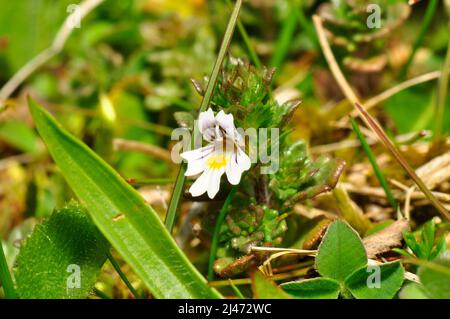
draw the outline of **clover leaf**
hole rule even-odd
[[[280,286],[292,296],[298,298],[336,298],[340,295],[346,298],[356,298],[360,299],[375,298],[380,299],[393,298],[403,283],[404,271],[400,262],[394,262],[377,265],[368,265],[368,258],[362,242],[358,234],[345,221],[337,220],[330,225],[319,247],[315,263],[315,268],[322,277],[285,283]]]

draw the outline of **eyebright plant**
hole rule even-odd
[[[204,197],[197,197],[207,192],[209,198],[216,200],[224,197],[229,191],[229,186],[220,183],[220,177],[225,173],[229,183],[236,187],[236,194],[230,204],[226,209],[224,223],[217,226],[217,207],[212,203],[205,202],[207,215],[202,218],[203,230],[212,233],[215,227],[219,227],[217,257],[214,263],[214,272],[222,277],[231,277],[239,274],[264,261],[268,254],[254,251],[253,246],[279,246],[283,243],[288,226],[287,219],[296,203],[312,198],[321,193],[329,191],[334,187],[344,167],[343,161],[325,157],[314,159],[309,155],[304,141],[292,141],[290,136],[289,120],[301,101],[289,101],[281,104],[274,98],[271,88],[273,69],[257,69],[241,59],[230,58],[225,65],[212,98],[212,107],[199,115],[198,127],[207,145],[181,154],[188,163],[186,176],[200,175],[189,189],[194,201],[205,201]],[[265,136],[257,135],[256,144],[260,146],[254,166],[249,149],[252,145],[245,138],[236,127],[245,131],[251,129],[271,132]],[[261,169],[264,154],[269,154],[278,169],[265,174]],[[186,123],[192,123],[187,114],[177,114],[176,118]],[[200,94],[204,91],[200,82],[194,81],[196,88]],[[271,133],[275,128],[279,132],[277,135]]]

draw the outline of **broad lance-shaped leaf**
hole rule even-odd
[[[54,212],[49,219],[40,224],[36,225],[31,235],[23,242],[16,262],[15,275],[18,293],[20,298],[50,298],[55,299],[78,298],[86,298],[95,283],[97,276],[106,260],[106,249],[110,249],[108,243],[92,222],[84,209],[76,203],[71,203],[67,206]]]
[[[346,286],[353,296],[359,299],[392,299],[401,287],[404,279],[404,271],[400,262],[395,262],[391,263],[386,263],[381,265],[365,266],[351,274],[345,281]]]
[[[356,231],[351,228],[348,224],[341,220],[337,220],[330,225],[318,249],[318,254],[316,258],[315,265],[316,269],[322,276],[334,279],[340,282],[342,282],[353,272],[367,264],[367,257],[363,244]]]
[[[296,298],[303,299],[335,299],[339,296],[340,288],[340,283],[332,279],[318,277],[320,278],[315,278],[298,281],[284,283],[280,285],[285,291]]]
[[[107,239],[142,280],[156,298],[216,298],[221,296],[218,292],[206,285],[206,281],[184,255],[166,229],[156,213],[131,186],[126,183],[112,168],[86,146],[60,127],[52,116],[30,99],[29,106],[39,133],[46,143],[50,153],[69,184],[82,203],[88,210],[94,222]]]

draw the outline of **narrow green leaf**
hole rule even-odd
[[[397,209],[398,204],[390,189],[390,188],[382,172],[377,163],[375,156],[361,131],[357,123],[352,116],[350,120],[352,127],[356,134],[371,164],[375,174],[386,195],[388,201],[393,208]]]
[[[400,289],[404,279],[404,271],[400,262],[393,262],[380,265],[368,266],[363,267],[352,274],[346,279],[345,284],[354,297],[361,299],[391,299],[395,296],[396,292]]]
[[[6,298],[11,299],[12,299],[16,298],[16,294],[13,281],[12,279],[6,259],[1,240],[0,241],[0,284],[2,285]]]
[[[22,245],[16,262],[15,275],[17,286],[17,291],[20,298],[31,299],[41,299],[45,298],[56,299],[71,299],[86,298],[95,283],[97,276],[106,260],[106,251],[109,245],[90,219],[85,210],[79,204],[71,203],[67,206],[54,212],[49,219],[37,225],[31,235]]]
[[[91,215],[93,220],[99,229],[150,290],[158,298],[212,298],[220,296],[216,291],[206,285],[205,280],[178,247],[156,213],[130,185],[125,182],[123,178],[90,149],[59,126],[52,116],[30,99],[29,107],[38,130],[47,145],[49,151],[68,183]]]
[[[253,297],[256,299],[289,299],[292,297],[284,291],[278,286],[277,286],[275,282],[266,277],[259,271],[254,271],[252,278],[252,285]]]
[[[314,279],[309,279],[284,283],[280,285],[285,291],[296,298],[303,299],[335,299],[339,296],[340,286],[339,282],[332,279],[326,278],[312,278]]]
[[[357,232],[350,227],[345,221],[337,220],[330,225],[319,247],[317,258],[316,256],[315,267],[322,276],[334,279],[338,281],[343,282],[348,275],[367,264],[367,255],[361,240]]]

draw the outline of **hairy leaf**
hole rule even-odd
[[[76,203],[70,203],[69,205],[54,212],[49,219],[37,225],[28,239],[23,243],[18,256],[15,272],[18,293],[21,298],[50,298],[54,299],[69,298],[85,298],[95,283],[97,275],[106,260],[106,249],[108,249],[108,243],[97,229],[88,216],[86,210]]]
[[[286,200],[283,206],[288,207],[299,201],[311,198],[321,193],[331,190],[335,186],[345,164],[341,161],[332,159],[328,157],[321,157],[314,161],[310,158],[304,141],[299,141],[282,152],[281,156],[279,169],[273,176],[270,183],[270,186],[280,200]]]

